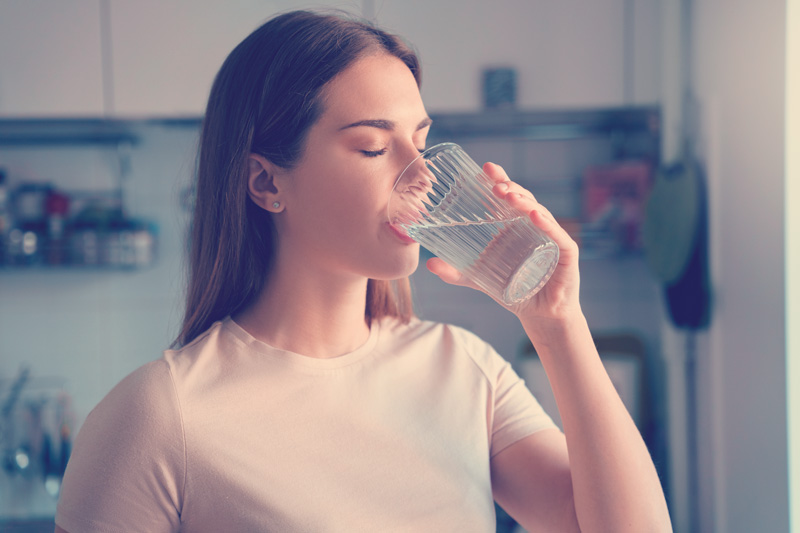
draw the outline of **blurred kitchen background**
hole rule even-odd
[[[800,399],[791,396],[800,385],[800,371],[794,362],[800,346],[800,195],[797,184],[800,98],[799,0],[461,0],[332,0],[312,3],[287,0],[0,0],[0,531],[51,531],[60,480],[73,438],[89,411],[124,375],[160,355],[176,336],[182,313],[183,258],[199,127],[212,78],[229,51],[256,26],[277,12],[304,7],[336,7],[364,17],[404,36],[419,51],[423,65],[423,97],[434,120],[430,141],[456,140],[477,160],[500,163],[554,212],[582,246],[582,301],[604,361],[649,445],[666,490],[676,532],[799,532],[800,450],[791,430],[800,428]],[[412,278],[419,315],[468,327],[492,343],[513,364],[554,417],[558,418],[542,368],[515,318],[478,293],[443,285],[422,267]],[[515,530],[501,512],[497,531]],[[658,201],[676,223],[655,216]],[[661,222],[661,233],[647,233],[647,225]],[[694,154],[698,165],[674,165]],[[656,183],[668,191],[656,202]]]

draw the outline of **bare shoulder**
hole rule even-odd
[[[68,533],[68,532],[59,526],[57,525],[55,525],[55,529],[54,533]]]

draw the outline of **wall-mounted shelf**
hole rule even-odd
[[[139,138],[128,121],[98,119],[0,119],[0,147],[7,146],[60,146],[101,145],[118,146],[122,144],[134,145],[139,142]]]
[[[589,109],[491,110],[474,113],[431,113],[433,121],[428,140],[429,145],[445,141],[460,143],[483,158],[501,163],[515,180],[534,191],[539,201],[547,205],[581,247],[583,259],[617,258],[623,255],[639,255],[641,250],[640,238],[641,216],[652,170],[660,160],[660,108],[656,106],[634,107]],[[492,158],[496,156],[506,159],[500,162]]]
[[[437,137],[456,137],[460,139],[479,138],[499,138],[513,140],[564,140],[595,136],[605,136],[619,134],[649,134],[658,136],[660,128],[660,111],[658,107],[643,107],[633,108],[618,108],[582,110],[549,110],[529,111],[515,110],[489,111],[477,113],[463,113],[431,114],[434,121],[431,133]]]
[[[157,224],[135,218],[125,211],[123,183],[131,171],[133,151],[145,136],[144,125],[157,123],[167,127],[193,127],[200,123],[198,119],[158,121],[81,118],[43,118],[38,119],[0,119],[0,148],[4,154],[23,149],[26,153],[9,161],[17,161],[31,156],[26,152],[57,148],[111,151],[118,160],[118,168],[112,170],[117,183],[113,189],[92,191],[72,190],[64,180],[37,180],[35,175],[14,179],[14,162],[11,163],[4,188],[0,240],[0,274],[13,272],[112,271],[136,270],[152,266],[156,255]],[[62,157],[50,154],[46,157]]]
[[[575,110],[504,110],[469,113],[433,113],[434,124],[431,132],[434,137],[483,138],[487,137],[525,140],[563,140],[594,136],[604,136],[618,134],[650,134],[658,136],[660,129],[660,109],[654,106]],[[124,143],[137,144],[139,140],[138,125],[157,124],[168,127],[197,128],[201,125],[202,117],[184,117],[186,118],[129,120],[115,119],[46,118],[40,119],[0,119],[0,146],[51,145],[118,145]]]

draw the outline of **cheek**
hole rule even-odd
[[[363,235],[364,231],[374,231],[375,224],[386,221],[386,209],[390,192],[394,183],[390,160],[368,160],[342,156],[338,153],[332,153],[323,161],[312,161],[297,174],[291,191],[292,201],[297,207],[299,216],[304,217],[318,225],[320,233],[326,233],[325,226],[341,228],[345,225],[349,230]]]
[[[320,240],[322,245],[327,241],[335,241],[340,244],[357,246],[377,232],[381,223],[385,217],[385,204],[373,190],[365,186],[355,186],[349,183],[335,185],[331,180],[308,194],[298,203],[299,211],[293,215],[301,217],[300,223],[315,235],[315,239]]]

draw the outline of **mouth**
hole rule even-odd
[[[403,229],[392,224],[388,222],[386,223],[392,232],[398,239],[404,243],[409,244],[417,243],[416,241],[407,235],[407,234]]]

